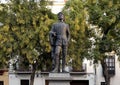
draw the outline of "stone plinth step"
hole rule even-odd
[[[47,80],[68,80],[68,81],[73,79],[71,78],[69,73],[49,73],[49,78],[48,76]]]
[[[70,82],[72,79],[69,73],[49,73],[49,77],[45,80],[48,80],[49,81],[49,85],[70,85]]]

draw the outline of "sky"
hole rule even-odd
[[[0,0],[0,2],[5,3],[6,3],[7,0]]]

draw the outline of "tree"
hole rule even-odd
[[[69,44],[68,53],[68,60],[70,59],[74,60],[72,62],[73,70],[77,71],[81,71],[82,70],[81,66],[82,68],[82,62],[85,56],[86,58],[88,50],[87,48],[91,45],[90,44],[92,43],[87,40],[89,39],[87,34],[88,30],[86,22],[87,15],[87,11],[85,7],[84,9],[85,2],[82,0],[70,0],[68,1],[67,2],[63,10],[63,11],[65,15],[65,19],[66,19],[65,21],[70,25],[71,39]]]
[[[63,11],[66,15],[66,23],[67,21],[70,25],[71,35],[71,40],[69,49],[68,53],[71,58],[76,59],[73,61],[79,61],[76,63],[78,67],[80,64],[78,66],[78,62],[84,58],[93,59],[95,64],[99,61],[101,61],[101,64],[103,68],[103,72],[105,80],[107,85],[110,85],[110,76],[108,73],[107,66],[105,62],[103,61],[105,60],[107,56],[104,54],[107,52],[115,51],[117,55],[118,54],[120,53],[119,49],[120,43],[119,44],[120,32],[120,4],[119,6],[120,1],[118,0],[85,0],[87,1],[79,0],[73,0],[75,1],[69,0],[63,10]]]
[[[119,39],[120,41],[120,35],[119,37],[120,31],[119,33],[120,29],[120,1],[118,0],[96,0],[93,2],[89,2],[89,0],[88,0],[88,4],[87,6],[89,14],[89,20],[88,22],[94,26],[96,26],[97,31],[98,30],[101,30],[101,33],[102,35],[98,37],[98,35],[97,37],[94,30],[94,33],[91,33],[91,37],[94,37],[95,41],[96,41],[95,44],[96,47],[93,49],[92,50],[92,54],[95,56],[91,57],[95,60],[95,64],[98,61],[100,61],[103,69],[103,74],[106,84],[106,85],[110,85],[110,79],[111,77],[109,73],[108,72],[106,63],[103,61],[105,60],[107,56],[104,54],[107,52],[115,51],[117,55],[120,52],[118,51],[120,46]],[[92,29],[95,30],[95,29],[96,28]]]
[[[4,35],[4,29],[1,28],[3,28],[3,24],[4,20],[3,18],[5,18],[7,12],[5,11],[7,10],[3,10],[1,9],[7,5],[5,5],[1,4],[0,7],[0,16],[3,16],[1,17],[0,17],[0,21],[1,19],[0,23],[2,23],[0,27],[0,59],[1,57],[0,64],[0,69],[4,69],[8,67],[7,64],[8,64],[7,60],[8,62],[9,58],[5,56],[6,54],[5,50],[4,52],[5,48],[2,48],[5,46],[1,44],[4,44],[4,41],[6,41],[6,38],[2,35]],[[6,29],[5,28],[5,30],[6,30]],[[3,31],[3,32],[2,33],[2,31]],[[2,50],[1,51],[1,49],[2,49]],[[4,50],[3,51],[3,49],[4,49]]]
[[[0,57],[6,59],[7,63],[8,61],[8,60],[16,56],[19,56],[20,60],[19,66],[20,67],[15,70],[29,70],[29,65],[32,65],[33,69],[31,70],[32,72],[30,80],[30,85],[33,85],[35,73],[38,68],[37,68],[36,70],[36,65],[38,65],[37,67],[41,67],[40,68],[42,71],[43,67],[42,65],[46,65],[46,63],[49,63],[50,60],[45,61],[47,62],[42,62],[45,58],[43,58],[50,55],[50,52],[49,37],[48,37],[50,26],[54,21],[55,18],[51,12],[51,10],[47,8],[48,4],[46,0],[37,0],[37,3],[36,0],[10,0],[9,3],[5,4],[1,4],[0,16],[3,16],[1,17],[0,18],[0,22],[4,23],[4,25],[0,30]],[[47,54],[49,55],[46,55]]]

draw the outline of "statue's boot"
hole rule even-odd
[[[66,59],[65,61],[65,56],[63,56],[62,61],[62,72],[66,72],[65,69]]]
[[[55,58],[53,58],[52,61],[52,71],[55,67]]]
[[[59,72],[59,56],[56,56],[55,61],[55,68],[51,71],[54,72],[56,73]]]

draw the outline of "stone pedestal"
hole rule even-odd
[[[69,73],[49,73],[49,76],[47,80],[48,80],[49,84],[50,85],[70,85],[70,81],[73,79],[71,78]]]

